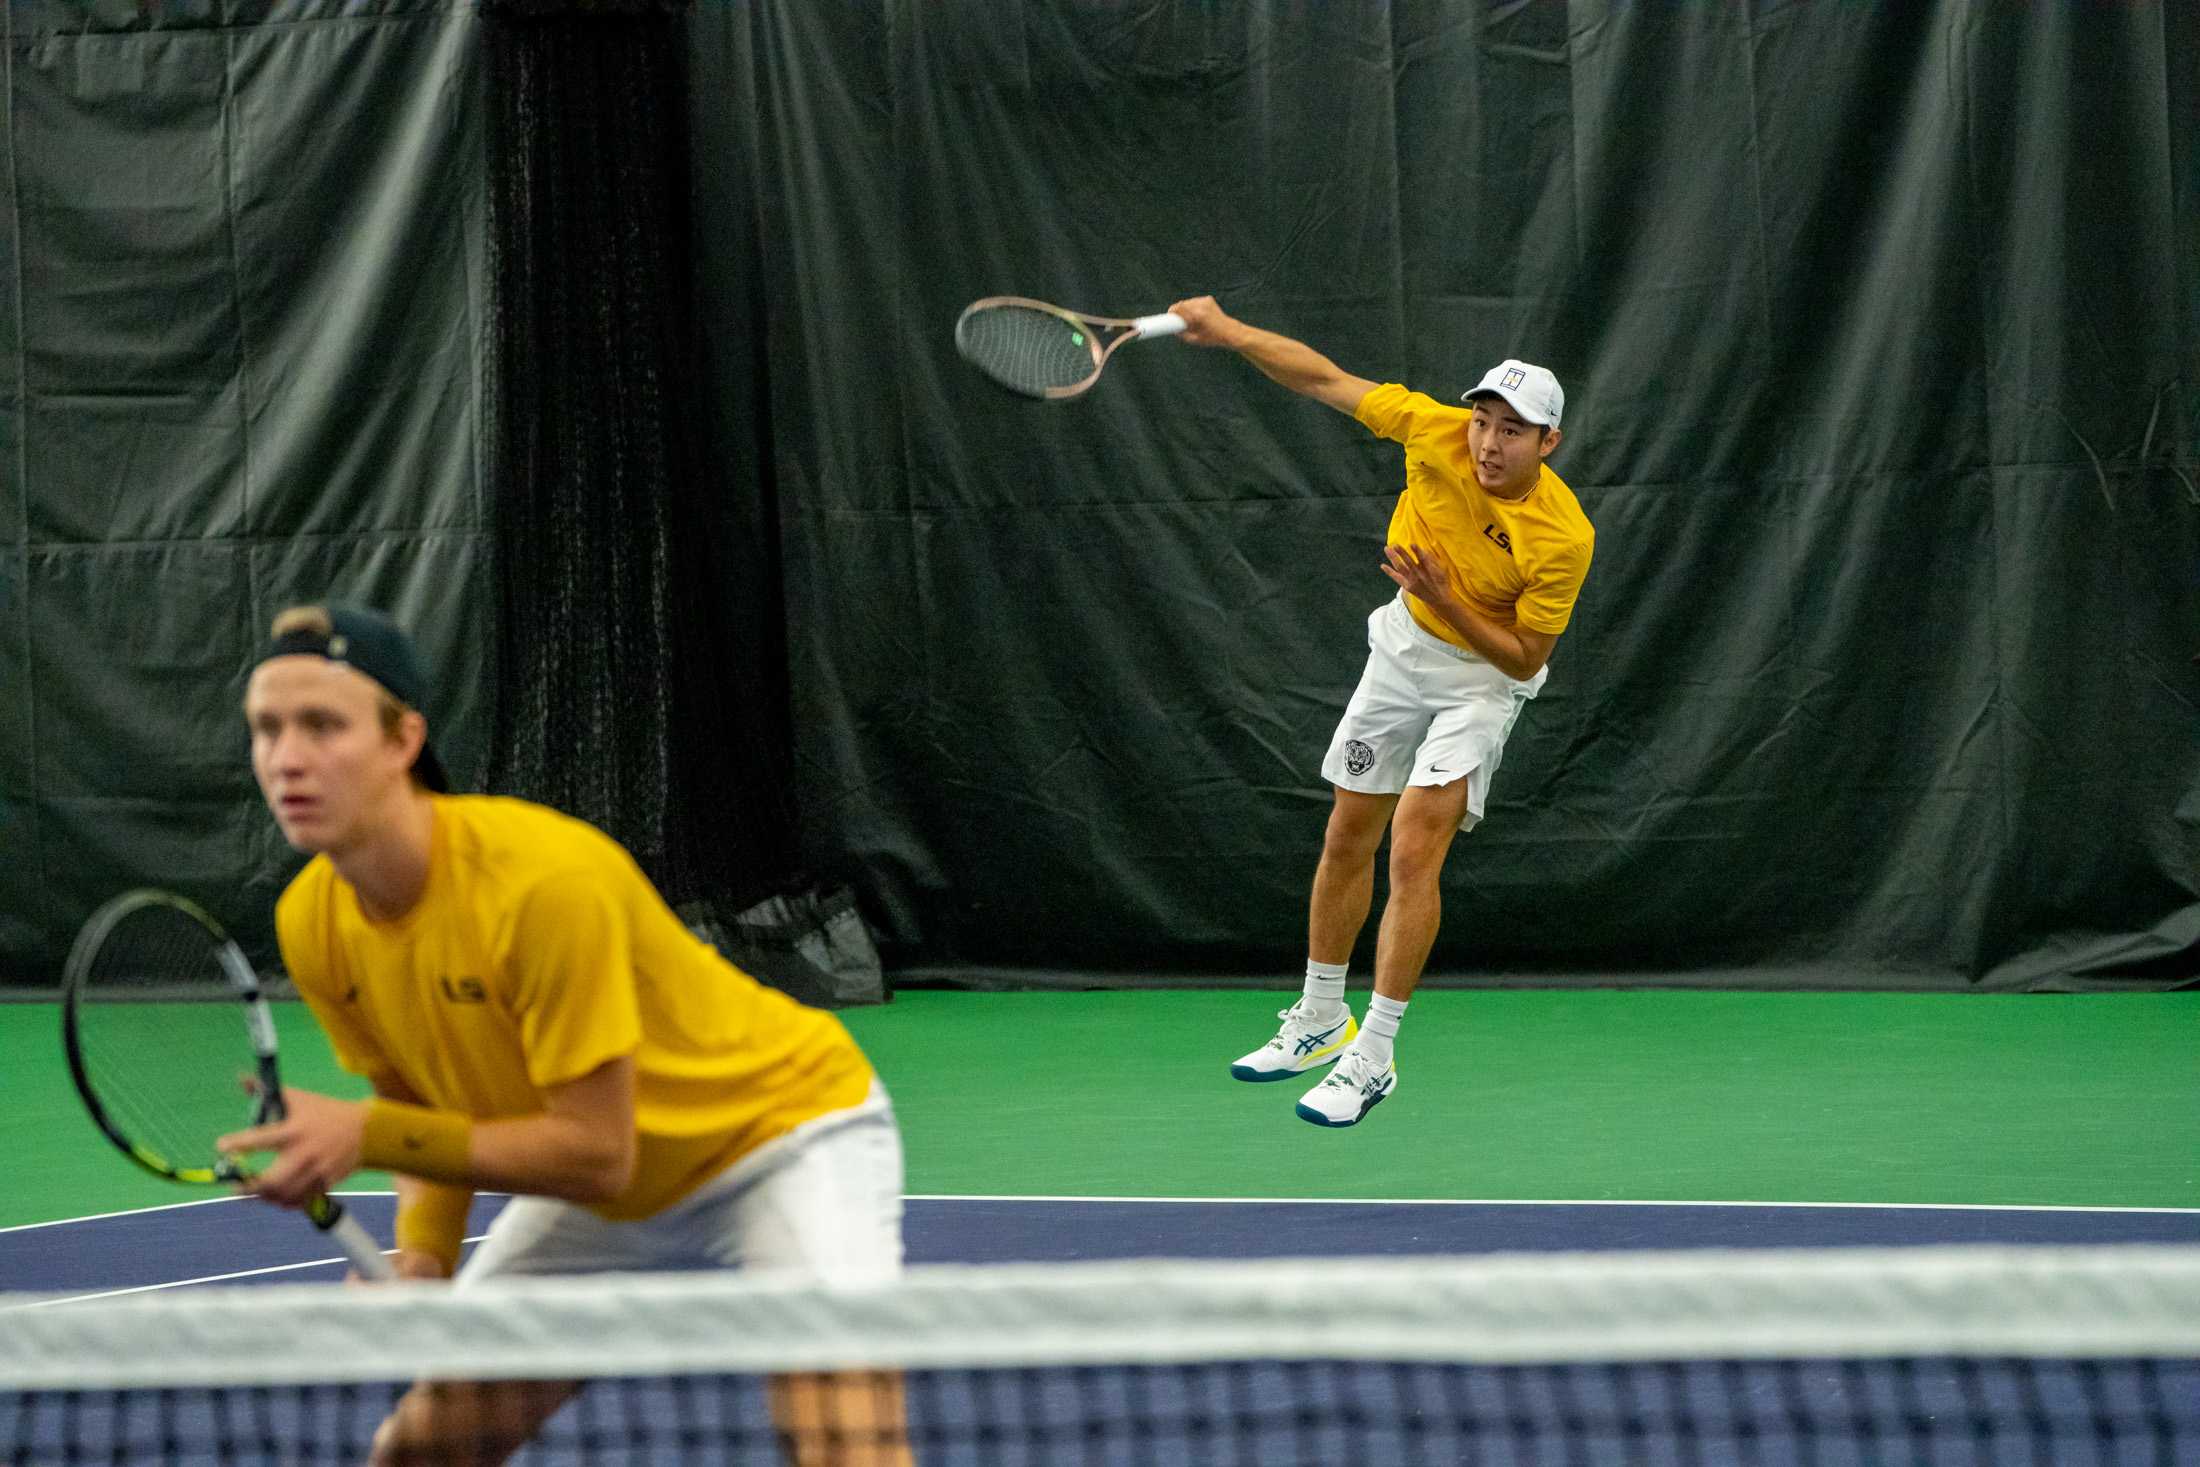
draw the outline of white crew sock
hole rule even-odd
[[[1302,998],[1299,1005],[1301,1011],[1310,1017],[1323,1019],[1334,1018],[1345,1008],[1343,998],[1349,964],[1322,964],[1310,960],[1307,964]]]
[[[1371,996],[1366,1014],[1355,1043],[1370,1058],[1382,1065],[1391,1064],[1394,1054],[1394,1041],[1409,1001],[1394,1000],[1378,995]]]

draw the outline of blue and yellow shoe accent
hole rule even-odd
[[[1317,1028],[1306,1027],[1289,1008],[1278,1015],[1284,1022],[1277,1035],[1259,1050],[1240,1058],[1230,1066],[1233,1079],[1262,1084],[1287,1079],[1332,1061],[1354,1040],[1359,1028],[1348,1010],[1339,1021]]]
[[[1318,1126],[1337,1128],[1355,1125],[1395,1090],[1398,1081],[1395,1063],[1384,1063],[1379,1070],[1362,1054],[1355,1052],[1299,1101],[1295,1110],[1300,1118]]]

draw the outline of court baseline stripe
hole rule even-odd
[[[904,1200],[922,1202],[1184,1204],[1275,1204],[1317,1206],[1627,1207],[1903,1210],[2122,1214],[2200,1215],[2200,1208],[2007,1204],[1616,1199],[1476,1199],[1289,1197],[1103,1196],[1063,1194],[909,1194]],[[0,1227],[0,1234],[103,1221],[115,1218],[250,1200],[242,1197],[218,1197]],[[346,1190],[330,1194],[339,1197],[391,1197],[392,1191]],[[507,1195],[484,1192],[483,1197]]]
[[[1314,1206],[1558,1207],[1784,1209],[1834,1209],[2200,1215],[2200,1208],[2001,1204],[1630,1199],[1478,1199],[1198,1196],[1123,1196],[1004,1194],[905,1194],[905,1200],[934,1202],[1187,1204],[1200,1205],[1232,1204]]]
[[[0,1233],[20,1232],[75,1224],[99,1222],[120,1218],[228,1203],[250,1202],[255,1200],[238,1194],[166,1204],[159,1204],[34,1223],[0,1226]],[[392,1190],[338,1190],[327,1195],[339,1198],[363,1197],[386,1198],[396,1196]],[[510,1194],[484,1191],[476,1195],[485,1197],[502,1197]]]

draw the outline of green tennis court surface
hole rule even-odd
[[[1357,1129],[1326,1133],[1291,1114],[1299,1082],[1252,1086],[1228,1079],[1227,1062],[1265,1038],[1288,994],[1207,991],[1056,993],[903,992],[889,1005],[843,1015],[886,1077],[904,1124],[911,1194],[983,1196],[1643,1200],[2193,1208],[2200,1200],[2200,1007],[2190,995],[1995,996],[1438,990],[1415,999],[1400,1037],[1400,1092]],[[139,1175],[90,1126],[64,1072],[53,1004],[0,1004],[0,1064],[10,1095],[8,1147],[20,1182],[0,1198],[0,1227],[162,1204],[202,1194]],[[297,1084],[356,1095],[300,1007],[281,1007],[286,1071]]]

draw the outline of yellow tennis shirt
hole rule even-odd
[[[1593,553],[1594,531],[1573,492],[1545,462],[1536,485],[1519,501],[1491,498],[1477,482],[1468,434],[1472,404],[1447,405],[1396,383],[1367,391],[1356,409],[1355,418],[1374,433],[1405,446],[1406,482],[1388,528],[1388,544],[1438,548],[1450,566],[1453,588],[1468,605],[1495,624],[1555,635],[1566,629]],[[1457,632],[1410,594],[1407,609],[1427,632],[1459,646],[1467,645]]]
[[[373,922],[325,855],[311,860],[277,903],[277,932],[286,966],[346,1069],[371,1079],[394,1075],[429,1105],[483,1120],[540,1113],[543,1088],[577,1079],[622,1055],[635,1057],[639,1165],[628,1191],[591,1209],[613,1221],[651,1216],[747,1153],[815,1117],[862,1102],[874,1079],[870,1065],[840,1021],[763,985],[688,932],[623,847],[591,826],[539,805],[498,797],[436,796],[428,885],[413,909],[395,922]]]

